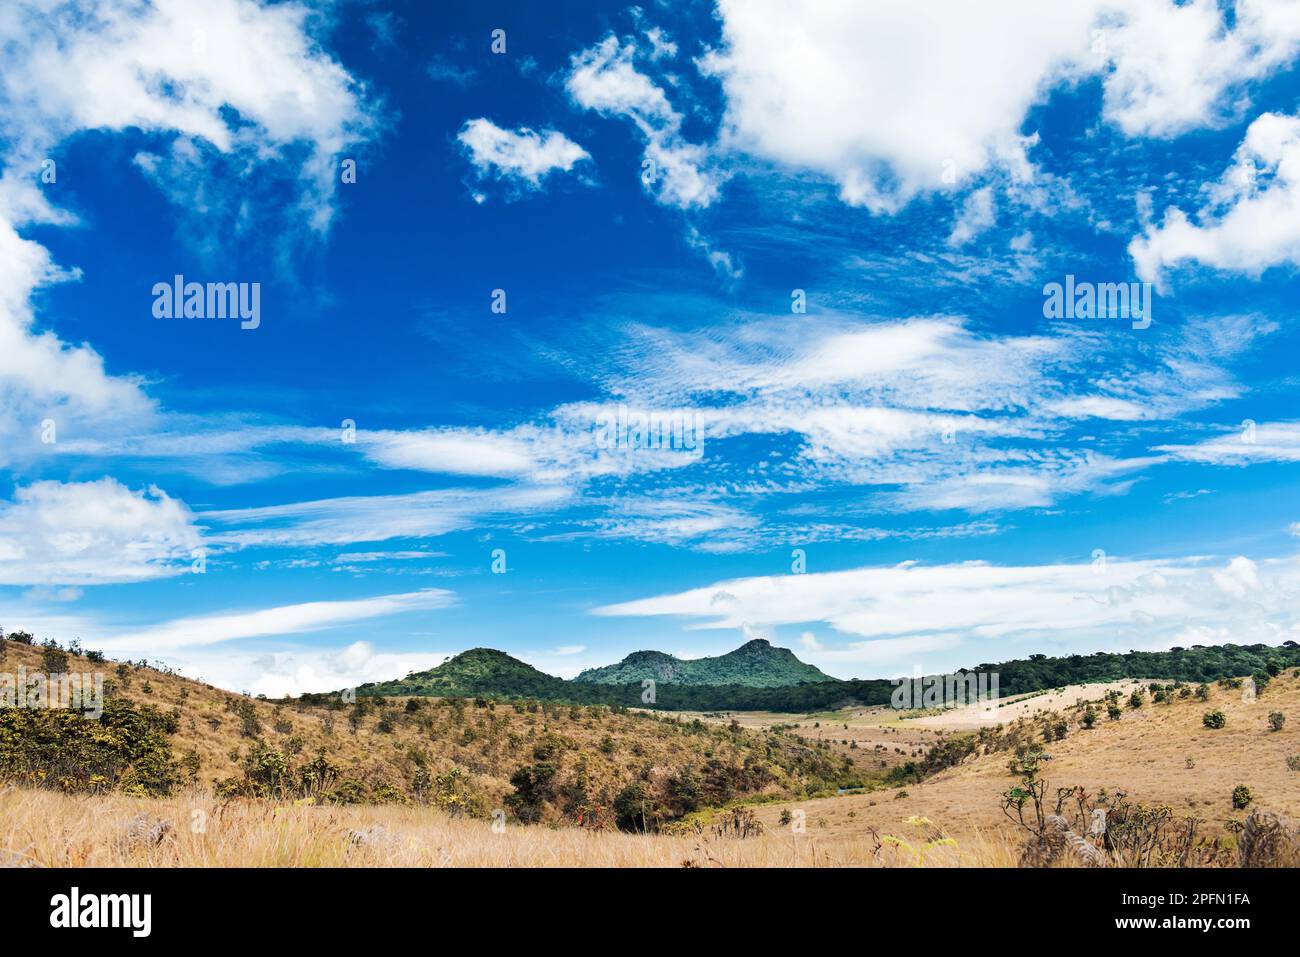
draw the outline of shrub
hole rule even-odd
[[[1196,690],[1195,695],[1198,700],[1205,701],[1209,701],[1210,691],[1210,686],[1206,683],[1201,683]]]
[[[1205,713],[1203,716],[1203,726],[1209,729],[1223,729],[1226,725],[1226,716],[1223,711],[1217,709]]]
[[[515,790],[512,794],[506,797],[506,804],[521,822],[530,823],[540,820],[545,804],[554,798],[554,781],[557,771],[556,765],[547,761],[540,761],[532,765],[521,767],[511,776],[510,781]]]
[[[260,736],[262,729],[260,722],[257,716],[256,708],[251,700],[243,699],[237,704],[237,713],[241,721],[241,735],[245,737],[256,738]]]
[[[1286,764],[1289,770],[1296,772],[1300,772],[1300,754],[1286,757]]]
[[[42,670],[47,674],[62,674],[68,672],[69,655],[52,639],[42,643]]]
[[[1285,716],[1282,712],[1274,711],[1269,714],[1268,719],[1268,723],[1270,730],[1276,732],[1281,731],[1285,723]]]
[[[651,805],[645,785],[640,781],[634,781],[626,786],[616,797],[613,806],[616,826],[625,831],[648,831],[652,822]]]
[[[1118,704],[1111,703],[1107,710],[1109,720],[1116,721],[1120,720],[1122,715],[1122,711]]]
[[[149,706],[138,708],[125,698],[106,699],[101,717],[94,721],[70,710],[11,708],[0,709],[0,776],[29,784],[73,792],[100,792],[118,789],[131,796],[167,796],[175,789],[179,774],[168,736],[176,731],[176,719]]]
[[[1250,788],[1243,784],[1235,787],[1232,793],[1232,805],[1234,809],[1239,810],[1245,809],[1253,800],[1253,795]]]
[[[1096,711],[1089,704],[1084,712],[1081,720],[1084,728],[1088,729],[1092,729],[1097,719]]]
[[[8,633],[7,640],[30,646],[34,644],[34,636],[27,632],[21,630]]]
[[[1135,689],[1130,696],[1128,704],[1131,709],[1139,709],[1143,706],[1144,700],[1143,695],[1140,689]]]

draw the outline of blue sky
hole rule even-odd
[[[1,12],[0,142],[0,626],[167,662],[226,687],[280,695],[400,675],[475,645],[498,647],[562,676],[645,647],[698,657],[765,636],[839,677],[877,676],[1046,654],[1300,637],[1296,272],[1300,252],[1300,3],[1091,0],[1070,5],[933,3],[900,13],[857,3],[483,4],[187,2],[21,3]],[[259,283],[260,320],[155,318],[155,284]],[[1148,283],[1151,319],[1046,317],[1044,286]],[[687,447],[653,448],[609,425],[638,416],[680,429]]]

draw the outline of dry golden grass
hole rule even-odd
[[[13,788],[0,791],[0,861],[15,866],[60,867],[679,867],[1010,866],[1015,862],[1015,847],[1002,836],[973,834],[960,847],[943,846],[922,852],[925,841],[919,829],[901,824],[898,832],[913,848],[881,844],[867,831],[829,836],[813,832],[797,835],[784,828],[746,839],[719,838],[708,831],[682,836],[642,835],[563,828],[507,826],[498,834],[489,823],[453,818],[425,807],[312,807],[245,801],[223,804],[199,791],[168,800],[131,799],[114,795],[89,797]],[[165,832],[158,831],[159,820],[168,823]]]
[[[1195,816],[1204,820],[1203,833],[1226,835],[1225,821],[1244,818],[1244,812],[1232,808],[1231,793],[1239,783],[1250,787],[1254,795],[1253,805],[1300,818],[1300,772],[1288,770],[1286,758],[1300,753],[1300,680],[1294,670],[1272,681],[1265,692],[1253,701],[1243,700],[1243,692],[1212,685],[1209,702],[1179,698],[1169,705],[1147,702],[1141,710],[1124,709],[1120,722],[1107,721],[1103,707],[1094,730],[1079,729],[1076,711],[1065,712],[1071,727],[1068,738],[1044,746],[1052,756],[1042,774],[1053,788],[1080,785],[1092,792],[1124,790],[1130,800],[1149,805],[1169,805],[1178,816]],[[809,827],[830,836],[860,833],[865,826],[897,834],[903,820],[916,814],[932,819],[960,840],[977,833],[1014,833],[1013,827],[1001,813],[999,795],[1015,782],[1006,769],[1010,754],[997,752],[968,761],[915,785],[755,809],[762,822],[775,827],[782,806],[804,809]],[[1204,729],[1201,716],[1213,708],[1223,710],[1229,722],[1223,730]],[[1289,717],[1282,731],[1268,731],[1267,716],[1277,710]]]
[[[637,866],[1015,866],[1024,836],[1000,812],[1000,794],[1013,784],[1006,750],[974,757],[919,784],[827,798],[756,805],[752,810],[767,832],[743,839],[717,836],[707,824],[698,833],[642,835],[576,828],[508,825],[499,833],[489,824],[419,806],[311,806],[255,801],[220,802],[210,794],[212,780],[239,773],[230,751],[240,743],[239,718],[226,707],[233,695],[215,688],[148,670],[133,672],[126,695],[182,714],[174,745],[178,756],[192,748],[203,757],[198,787],[169,800],[143,800],[114,795],[87,797],[12,788],[0,790],[0,863],[41,866]],[[1098,686],[1025,701],[1031,723],[1048,704],[1065,705],[1070,735],[1046,746],[1053,756],[1043,772],[1051,787],[1123,790],[1132,801],[1203,819],[1202,834],[1226,836],[1225,821],[1245,817],[1230,804],[1234,786],[1249,785],[1259,806],[1300,818],[1300,774],[1287,768],[1286,758],[1300,754],[1300,680],[1294,670],[1274,680],[1256,701],[1215,685],[1208,703],[1191,698],[1125,711],[1117,723],[1101,717],[1092,731],[1079,728],[1077,701],[1103,694]],[[509,788],[508,773],[547,731],[567,736],[607,780],[639,769],[671,769],[706,745],[726,759],[742,758],[748,737],[692,736],[674,720],[561,709],[545,715],[500,704],[493,711],[469,706],[455,723],[446,702],[430,704],[433,724],[395,710],[396,730],[379,734],[372,714],[354,735],[343,712],[253,702],[266,739],[278,744],[297,736],[307,756],[322,746],[352,775],[400,777],[404,752],[415,744],[427,749],[436,768],[462,767],[495,808]],[[755,731],[775,723],[796,725],[798,734],[821,739],[867,766],[913,759],[954,729],[921,725],[876,708],[811,715],[737,715],[740,724]],[[7,667],[39,667],[39,650],[9,644]],[[1226,712],[1227,727],[1208,731],[1200,719],[1212,707]],[[1289,719],[1282,731],[1268,731],[1268,714],[1281,710]],[[805,824],[801,834],[782,821],[785,811]],[[613,754],[602,754],[599,744],[608,735],[614,742]],[[277,719],[293,726],[283,734],[272,729]],[[134,830],[162,834],[156,842]]]

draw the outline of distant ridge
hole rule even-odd
[[[731,685],[756,688],[783,687],[794,685],[835,680],[815,667],[801,661],[788,649],[776,647],[764,639],[753,639],[735,650],[720,656],[686,660],[658,651],[640,651],[630,654],[617,664],[584,670],[574,680],[578,682],[622,685],[650,679],[660,683],[693,686],[712,686]]]
[[[418,696],[548,700],[559,702],[682,711],[776,711],[789,713],[823,711],[850,705],[868,706],[889,703],[896,683],[887,679],[836,680],[799,661],[788,651],[759,640],[718,658],[684,661],[660,652],[638,652],[607,668],[590,669],[573,681],[551,676],[501,651],[481,647],[467,651],[430,670],[412,673],[401,679],[362,685],[355,690],[358,696]],[[1071,685],[1135,677],[1209,683],[1222,677],[1254,675],[1265,681],[1281,668],[1300,666],[1300,645],[1290,639],[1279,646],[1229,644],[1121,654],[1106,652],[1051,658],[1041,654],[995,663],[980,664],[975,670],[1000,674],[999,694],[1006,696]],[[790,685],[742,685],[740,671],[750,667],[749,680],[765,674],[770,681],[774,661],[814,676]],[[711,680],[727,683],[696,684],[681,680],[684,668],[716,669],[717,663],[725,663]],[[647,698],[640,681],[652,676],[657,683],[654,697]],[[304,701],[325,700],[330,694],[303,694]]]

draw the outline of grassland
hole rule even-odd
[[[1278,675],[1257,696],[1232,683],[1168,688],[1157,703],[1141,681],[1066,687],[1008,702],[991,717],[960,710],[910,718],[885,708],[851,708],[799,716],[771,713],[661,715],[549,703],[393,699],[344,707],[253,700],[145,667],[108,665],[119,693],[177,716],[173,743],[181,769],[179,785],[162,797],[64,793],[29,779],[0,789],[0,863],[21,866],[1015,866],[1022,858],[1028,834],[1004,812],[1007,794],[1024,781],[1007,767],[1020,754],[1043,755],[1039,779],[1049,799],[1060,790],[1112,809],[1122,803],[1164,815],[1180,829],[1194,819],[1198,845],[1212,848],[1204,860],[1232,864],[1245,819],[1260,809],[1300,819],[1300,679],[1294,669]],[[251,756],[269,749],[300,765],[322,752],[358,790],[310,793],[231,786],[248,781]],[[5,668],[40,667],[41,649],[7,643]],[[631,790],[656,810],[638,819],[619,815],[619,797]],[[517,800],[547,765],[553,770],[531,803]],[[1116,721],[1107,716],[1106,692],[1118,692]],[[1222,711],[1224,727],[1208,728],[1203,716]],[[1288,820],[1291,847],[1300,838]]]

